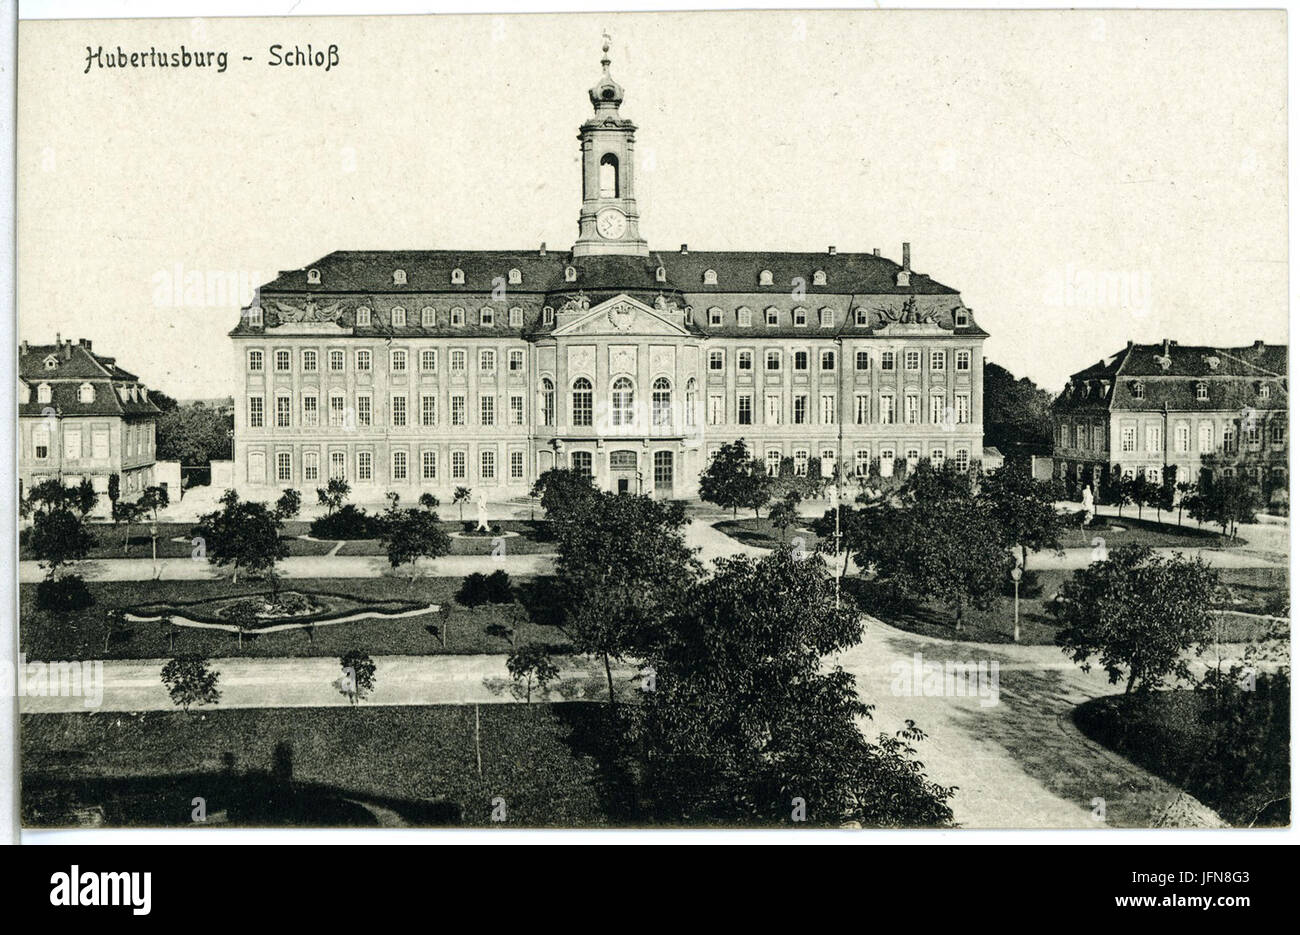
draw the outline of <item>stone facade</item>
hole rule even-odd
[[[334,474],[348,479],[360,501],[378,501],[391,489],[408,501],[426,489],[444,498],[461,485],[502,499],[526,494],[539,474],[556,465],[588,469],[603,489],[677,498],[696,497],[699,473],[716,447],[741,437],[775,468],[780,458],[831,460],[864,475],[872,460],[936,458],[972,464],[982,453],[982,344],[986,337],[956,291],[912,270],[906,243],[901,264],[872,254],[739,252],[653,251],[641,237],[632,170],[635,126],[617,113],[624,92],[610,77],[606,59],[601,80],[590,92],[595,115],[581,126],[582,188],[578,239],[570,250],[337,252],[265,284],[231,333],[243,386],[235,407],[235,483],[242,493],[264,498],[285,487],[312,489]]]

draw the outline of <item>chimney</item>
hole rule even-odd
[[[1166,338],[1163,340],[1162,357],[1169,357],[1170,340]]]
[[[897,286],[901,287],[910,286],[911,269],[910,266],[910,242],[904,242],[902,246],[902,269],[897,273],[896,282]]]
[[[1128,340],[1126,346],[1126,350],[1131,349],[1133,345],[1132,339]]]
[[[21,351],[24,355],[28,353],[29,345],[25,339],[21,344]]]
[[[1266,343],[1262,340],[1256,340],[1253,344],[1253,349],[1258,352],[1263,352]]]
[[[828,247],[828,253],[833,256],[836,255],[836,248],[833,244]]]
[[[546,242],[541,242],[539,250],[539,256],[543,257],[547,255],[547,251]]]
[[[61,333],[56,333],[56,347],[61,347],[62,345],[61,337]]]
[[[688,244],[682,242],[680,249],[680,253],[685,256],[688,252]]]
[[[873,248],[873,256],[878,257],[880,256],[880,248],[876,247],[878,248]]]

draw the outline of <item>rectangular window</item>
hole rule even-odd
[[[312,349],[304,349],[302,352],[302,368],[303,372],[317,372],[317,352]]]
[[[249,424],[250,428],[261,428],[264,424],[264,401],[262,396],[250,396],[248,402]]]
[[[807,476],[808,470],[809,453],[807,449],[797,448],[793,452],[794,471],[796,476]]]
[[[292,481],[292,475],[291,454],[287,452],[279,452],[276,457],[276,467],[277,481],[283,483]]]
[[[345,354],[343,350],[339,349],[333,349],[329,351],[329,368],[331,372],[342,372],[345,368]]]
[[[921,352],[918,350],[909,350],[905,352],[905,369],[908,371],[919,371],[921,367]]]
[[[778,475],[782,458],[781,453],[779,449],[769,449],[766,454],[766,471],[768,475],[774,477]]]
[[[288,372],[291,368],[291,356],[289,350],[275,350],[275,370],[278,372]]]
[[[395,481],[404,481],[408,479],[408,460],[406,451],[399,450],[392,452],[392,479]]]
[[[1088,427],[1082,424],[1076,425],[1076,447],[1082,450],[1088,448]]]
[[[466,453],[460,450],[451,452],[451,467],[452,479],[457,480],[463,480],[466,476]]]
[[[796,371],[807,371],[808,367],[808,352],[805,350],[796,350],[793,355],[793,369]]]
[[[371,452],[367,451],[362,451],[357,453],[357,475],[358,481],[365,482],[373,479],[373,457]]]
[[[357,398],[357,422],[359,426],[368,427],[372,424],[372,412],[371,397],[367,394],[360,394]]]
[[[895,368],[895,353],[892,351],[881,351],[881,362],[880,369],[883,371],[893,371]]]
[[[880,476],[883,478],[889,478],[894,475],[895,461],[895,453],[893,449],[885,448],[880,450],[879,465]]]
[[[752,352],[747,350],[742,350],[737,353],[737,367],[738,371],[751,371],[753,362]]]
[[[653,456],[653,477],[655,489],[663,491],[671,490],[673,483],[673,454],[669,451],[656,451]]]
[[[867,424],[870,420],[870,403],[869,396],[865,394],[858,394],[854,396],[855,419],[855,424]]]
[[[312,451],[303,453],[303,480],[306,482],[315,482],[319,480],[319,453]]]
[[[765,367],[767,372],[777,372],[781,370],[782,360],[780,351],[775,349],[768,349],[765,355]]]
[[[495,480],[495,451],[490,449],[480,451],[480,480]]]
[[[483,373],[491,373],[495,372],[495,351],[490,349],[481,349],[479,355],[479,370]]]
[[[806,424],[808,420],[808,396],[800,394],[793,397],[793,420],[794,424]]]
[[[391,411],[392,417],[392,426],[397,427],[405,427],[407,423],[407,397],[404,395],[394,395],[391,397],[392,407]]]
[[[437,396],[425,394],[421,398],[421,426],[435,426],[437,423]]]
[[[64,458],[69,459],[80,459],[82,454],[82,438],[79,430],[64,429]],[[133,426],[128,425],[128,429],[133,431]]]
[[[1135,426],[1124,426],[1121,430],[1121,451],[1124,453],[1132,453],[1136,451],[1137,441],[1137,431]]]
[[[524,368],[524,351],[516,349],[509,352],[508,367],[510,372],[521,372]]]
[[[356,351],[356,369],[360,372],[369,372],[371,369],[371,351],[362,349]]]
[[[437,353],[435,349],[425,349],[420,352],[420,368],[422,372],[431,373],[437,371]]]
[[[946,356],[944,351],[940,350],[933,350],[930,355],[930,367],[931,371],[944,371]]]
[[[854,474],[858,477],[867,477],[870,471],[870,463],[871,457],[869,449],[857,449],[854,455]]]
[[[436,480],[437,476],[437,455],[436,451],[426,450],[421,453],[421,476],[422,480]]]
[[[945,400],[943,396],[933,394],[930,398],[930,424],[941,425],[945,423]]]
[[[957,350],[955,357],[956,366],[955,369],[960,372],[968,372],[971,368],[971,352],[968,350]]]
[[[1187,423],[1181,422],[1176,424],[1175,429],[1175,448],[1178,453],[1188,453],[1190,450],[1190,427]]]
[[[1222,445],[1224,454],[1231,454],[1236,453],[1238,445],[1237,442],[1238,433],[1236,420],[1229,420],[1224,426],[1222,438]]]
[[[1146,451],[1149,453],[1156,453],[1161,451],[1162,433],[1161,425],[1147,425],[1145,435]]]
[[[342,427],[345,423],[345,397],[340,393],[331,393],[329,400],[329,424],[333,427]]]
[[[835,368],[835,352],[831,350],[826,350],[821,353],[821,371],[833,371]]]
[[[291,421],[291,397],[282,395],[276,397],[276,428],[286,428],[290,427]]]
[[[782,413],[781,398],[780,394],[768,394],[765,398],[765,422],[769,425],[780,425],[782,420],[781,417]]]
[[[450,397],[451,411],[451,425],[456,426],[462,426],[466,424],[466,405],[465,396],[461,394],[455,394]]]
[[[263,352],[260,350],[250,350],[248,353],[248,370],[251,372],[262,372],[264,364],[263,361]]]
[[[495,397],[486,395],[480,397],[480,424],[483,426],[493,426],[495,423]]]
[[[511,451],[509,456],[510,460],[510,476],[512,480],[522,480],[524,477],[524,453],[521,451]]]
[[[905,422],[908,424],[918,424],[920,421],[920,403],[918,394],[908,393],[905,396]]]
[[[881,424],[894,424],[896,421],[896,411],[895,396],[892,394],[882,394],[880,400]]]
[[[405,349],[393,349],[390,353],[390,371],[393,373],[406,373],[407,356]]]
[[[1207,421],[1199,423],[1198,432],[1198,454],[1205,454],[1213,453],[1214,449],[1214,435],[1213,424]]]
[[[346,457],[344,452],[340,451],[332,451],[330,454],[330,479],[346,479]]]
[[[95,430],[92,434],[92,457],[95,459],[105,459],[109,458],[110,444],[109,434],[107,430]]]
[[[858,371],[866,371],[870,369],[870,352],[861,350],[856,352],[855,357],[855,369]]]
[[[1287,424],[1285,419],[1276,414],[1270,422],[1270,441],[1275,446],[1281,446],[1286,444]]]
[[[724,420],[723,405],[723,397],[720,395],[710,395],[708,398],[708,423],[711,425],[718,425],[723,424]]]
[[[821,420],[822,424],[834,424],[836,420],[836,397],[833,395],[822,395],[821,400]]]
[[[305,394],[302,400],[302,425],[308,427],[314,427],[318,425],[318,399],[316,395],[312,394]]]
[[[737,410],[738,424],[744,425],[748,425],[752,424],[752,398],[750,394],[738,394],[737,399]]]
[[[509,400],[510,410],[510,421],[512,425],[520,426],[524,425],[525,407],[524,397],[521,395],[512,395]]]
[[[970,395],[965,393],[960,393],[955,395],[955,415],[957,424],[968,424],[971,419]]]
[[[452,373],[464,373],[466,369],[466,351],[458,349],[450,351],[450,369]]]
[[[723,350],[713,350],[709,352],[708,361],[708,369],[711,371],[720,371],[724,369],[725,356]]]

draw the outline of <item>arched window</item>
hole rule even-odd
[[[555,392],[553,380],[545,377],[541,379],[539,395],[540,399],[540,421],[543,426],[553,426],[555,422]]]
[[[742,327],[750,327],[752,324],[752,311],[746,307],[741,307],[737,312],[738,325]]]
[[[574,381],[572,392],[572,425],[577,426],[592,426],[592,384],[588,379],[581,377]]]
[[[634,395],[632,381],[626,377],[620,377],[613,384],[611,395],[612,426],[624,426],[631,425],[633,421],[633,401]]]
[[[607,153],[601,157],[599,168],[599,198],[620,198],[619,162],[617,156],[611,153]]]
[[[434,327],[436,324],[436,312],[434,308],[430,306],[426,306],[422,309],[421,316],[421,323],[423,327]]]
[[[522,280],[520,269],[513,268],[508,271],[508,283],[513,284],[520,284]]]
[[[685,392],[685,421],[688,426],[693,426],[695,423],[696,398],[697,394],[697,386],[695,378],[692,377],[687,380]]]
[[[717,275],[715,270],[711,269],[706,269],[703,274],[703,284],[708,285],[717,285]]]
[[[566,282],[573,282],[577,280],[577,270],[572,266],[565,266],[564,277]]]
[[[405,327],[407,323],[405,308],[398,306],[392,309],[392,323],[393,327]]]
[[[764,269],[759,273],[759,284],[762,286],[771,286],[773,283],[773,275],[770,270]]]
[[[671,422],[671,383],[666,377],[659,377],[654,382],[652,388],[652,425],[657,426],[669,426]]]
[[[319,269],[309,269],[307,272],[307,280],[308,284],[321,284],[321,275]]]
[[[393,271],[393,285],[406,285],[407,281],[406,272],[400,268]]]
[[[813,275],[813,285],[826,285],[827,281],[826,274],[823,270],[816,270]]]
[[[451,270],[450,280],[452,284],[464,284],[465,281],[463,269],[458,268]]]
[[[666,270],[662,265],[656,268],[655,278],[657,282],[666,282]]]
[[[571,453],[570,463],[573,470],[590,478],[593,476],[593,457],[591,452],[587,451],[575,451]]]
[[[371,311],[369,307],[361,306],[356,309],[356,324],[359,326],[369,326],[371,323]]]
[[[38,386],[38,402],[45,405],[51,401],[51,388],[49,384],[43,383]]]
[[[89,404],[95,402],[95,391],[93,385],[88,382],[80,384],[78,395],[79,402],[83,404]]]

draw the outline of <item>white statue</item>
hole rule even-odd
[[[476,531],[490,531],[487,516],[487,507],[488,503],[486,491],[480,490],[477,499],[478,523]]]
[[[1093,494],[1090,485],[1084,485],[1082,492],[1082,503],[1084,516],[1082,525],[1086,526],[1091,523],[1095,515],[1095,508]]]

